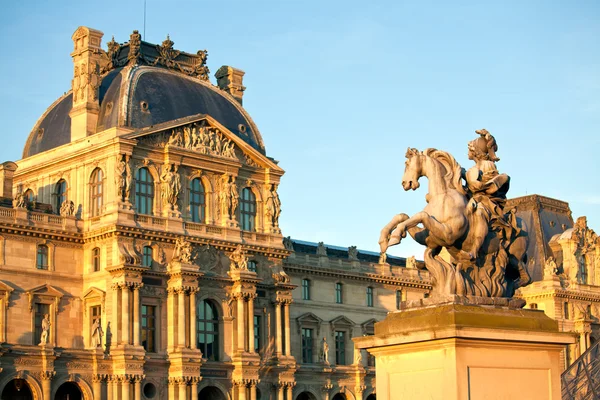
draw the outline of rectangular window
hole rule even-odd
[[[310,300],[310,280],[308,279],[303,279],[302,282],[302,299],[305,300]]]
[[[424,293],[424,298],[426,298],[424,299],[429,298],[429,293]]]
[[[302,363],[313,363],[313,329],[302,328]]]
[[[564,302],[563,305],[564,319],[568,319],[570,318],[569,311],[569,304],[568,302]]]
[[[336,303],[341,304],[343,303],[343,285],[340,283],[336,283],[335,285]]]
[[[399,310],[401,306],[402,298],[402,290],[397,290],[396,293],[396,309]]]
[[[345,331],[335,331],[335,343],[336,365],[346,365],[345,354]]]
[[[261,335],[262,331],[261,326],[261,316],[255,315],[254,318],[254,351],[258,353],[260,351],[261,343]]]
[[[156,307],[148,305],[142,305],[142,330],[141,334],[142,338],[142,345],[147,352],[156,352],[155,334],[156,330]]]
[[[37,269],[46,270],[48,270],[48,246],[44,245],[38,245],[37,250],[37,259],[36,263]]]
[[[33,344],[36,345],[41,342],[40,341],[42,333],[42,321],[45,315],[50,313],[50,304],[35,303],[35,314],[34,318],[35,318],[34,322],[35,330],[34,328],[35,334],[33,340]]]
[[[373,307],[374,302],[373,301],[373,288],[371,287],[367,287],[366,298],[368,308],[369,307]]]
[[[252,272],[257,272],[256,262],[254,261],[248,261],[248,270]]]

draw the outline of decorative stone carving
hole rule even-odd
[[[181,181],[177,165],[166,163],[163,167],[160,179],[162,184],[161,189],[161,196],[163,203],[171,209],[176,209],[181,187]]]
[[[294,251],[293,244],[293,242],[290,236],[283,238],[283,244],[286,250],[293,251]]]
[[[350,260],[357,261],[358,259],[358,251],[356,246],[352,246],[348,247],[348,257]]]
[[[281,211],[281,202],[277,192],[277,184],[271,184],[267,195],[265,211],[267,219],[273,228],[278,228],[278,222]]]
[[[42,329],[39,346],[45,346],[48,342],[50,330],[51,323],[48,314],[44,314],[44,316],[41,322],[41,327]]]
[[[276,265],[272,268],[273,270],[272,277],[275,283],[278,284],[288,284],[292,281],[288,274],[284,271],[282,266],[280,265]]]
[[[117,162],[115,180],[117,188],[117,192],[120,200],[123,201],[127,201],[129,200],[131,184],[132,180],[132,175],[131,168],[129,164],[129,157],[126,155],[122,155],[120,160]]]
[[[130,37],[129,46],[128,63],[131,65],[136,65],[140,63],[144,59],[141,52],[141,36],[137,30],[134,30]]]
[[[102,344],[102,338],[104,334],[102,327],[100,323],[100,318],[95,318],[91,328],[91,344],[93,348],[100,347]]]
[[[15,196],[13,200],[13,207],[16,208],[26,208],[27,206],[27,200],[23,192],[18,192]]]
[[[107,61],[107,62],[101,70],[102,75],[103,74],[115,68],[122,66],[122,65],[119,61],[119,54],[122,46],[114,40],[114,35],[111,40],[112,41],[107,42],[107,51],[103,53]]]
[[[236,248],[229,256],[230,262],[231,260],[230,268],[233,272],[235,270],[239,270],[248,271],[248,258],[245,253],[240,243]]]
[[[326,365],[330,365],[329,360],[329,346],[327,342],[326,337],[323,337],[321,345],[320,361],[324,363]]]
[[[60,211],[60,215],[64,217],[69,216],[73,216],[75,213],[75,204],[72,202],[74,201],[66,200],[61,204]]]
[[[411,256],[406,259],[406,268],[409,269],[416,269],[417,267],[416,260],[415,256]]]
[[[224,174],[221,178],[219,198],[220,204],[221,215],[230,220],[235,220],[235,213],[239,203],[239,196],[235,182],[235,178],[229,174]]]
[[[574,254],[577,264],[576,268],[571,268],[569,275],[572,283],[577,283],[584,284],[588,283],[588,270],[592,263],[596,247],[599,241],[598,236],[593,230],[588,228],[587,223],[587,218],[583,216],[577,219],[573,228],[573,232],[571,237],[575,242],[575,247]]]
[[[326,245],[325,247],[324,242],[318,242],[316,253],[319,256],[327,256]]]
[[[489,132],[477,131],[482,136],[468,143],[468,157],[476,164],[465,173],[453,156],[446,152],[433,149],[428,149],[422,152],[409,148],[406,153],[407,160],[402,185],[405,190],[416,190],[419,186],[419,179],[425,175],[429,181],[429,192],[426,197],[427,204],[424,210],[411,217],[405,214],[399,214],[382,229],[379,241],[382,254],[390,246],[398,244],[408,233],[419,243],[427,247],[424,256],[426,269],[430,272],[434,295],[460,295],[490,297],[511,297],[517,288],[529,284],[531,280],[525,267],[524,262],[528,239],[524,222],[515,216],[514,209],[505,214],[503,209],[509,187],[509,175],[499,173],[495,165],[497,145]],[[447,257],[440,254],[443,249],[447,250]]]
[[[173,260],[181,262],[185,264],[191,264],[194,262],[195,258],[194,250],[192,244],[183,237],[176,238]]]
[[[554,259],[555,258],[551,256],[546,259],[544,267],[544,279],[552,279],[552,277],[557,275],[558,273],[558,268],[556,263]]]
[[[168,34],[167,37],[162,43],[162,45],[155,45],[159,55],[154,61],[152,65],[161,64],[167,67],[171,68],[175,67],[175,58],[179,56],[181,52],[173,49],[174,42],[170,38]]]

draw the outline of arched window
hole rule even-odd
[[[154,185],[154,182],[152,176],[147,168],[140,168],[136,173],[136,186],[135,201],[137,212],[140,214],[153,214]]]
[[[193,222],[203,223],[205,220],[205,191],[200,178],[196,178],[191,181],[190,192],[190,211],[192,223]]]
[[[38,245],[37,250],[37,259],[36,263],[37,269],[46,270],[48,270],[48,246],[44,245]]]
[[[67,200],[67,182],[63,179],[62,179],[57,182],[55,189],[56,200],[55,207],[55,211],[58,215],[60,212],[61,207],[63,203],[63,202]]]
[[[100,248],[97,247],[92,250],[92,261],[93,271],[95,272],[100,271]]]
[[[254,194],[250,188],[246,187],[247,188],[242,189],[240,201],[240,210],[241,228],[242,230],[253,231],[255,230],[256,206],[256,198]]]
[[[34,193],[31,189],[27,189],[24,193],[24,196],[27,203],[27,205],[31,205],[34,201]]]
[[[145,267],[149,267],[149,269],[152,265],[153,259],[153,250],[151,246],[144,246],[143,249],[142,265]]]
[[[209,300],[204,300],[200,302],[198,309],[197,330],[197,338],[198,344],[197,348],[201,350],[204,357],[211,361],[219,361],[219,316],[217,308],[215,304]]]
[[[90,191],[91,213],[92,217],[99,216],[102,210],[103,202],[103,173],[101,169],[97,168],[91,173],[90,184]]]

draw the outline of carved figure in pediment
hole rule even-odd
[[[75,213],[75,205],[73,201],[68,200],[64,200],[60,208],[60,215],[64,217],[69,216],[73,216]]]
[[[268,193],[266,201],[266,209],[265,213],[270,224],[273,228],[278,228],[278,222],[281,211],[281,202],[277,192],[277,184],[271,184]]]
[[[161,196],[163,200],[164,204],[168,204],[172,208],[176,207],[181,188],[181,184],[180,177],[178,172],[178,168],[176,165],[167,163],[163,166],[163,170],[161,176],[161,180],[162,184],[161,189]]]
[[[204,271],[211,272],[219,273],[222,271],[216,271],[220,268],[216,268],[219,266],[219,256],[217,250],[213,247],[207,244],[198,248],[197,255],[197,259],[198,263]]]
[[[224,174],[221,179],[221,188],[219,196],[220,202],[220,207],[222,215],[231,220],[235,220],[235,213],[239,203],[239,197],[236,184],[235,183],[235,179],[232,175]]]
[[[192,264],[195,259],[194,249],[191,243],[182,236],[176,239],[174,252],[173,259],[174,261],[178,261],[185,264]]]
[[[229,256],[231,262],[230,267],[231,270],[239,270],[248,271],[248,258],[245,253],[240,243],[236,248]]]

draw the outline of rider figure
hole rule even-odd
[[[468,143],[468,158],[475,161],[475,165],[468,170],[464,176],[471,199],[468,205],[468,210],[474,214],[475,220],[471,227],[473,231],[473,245],[467,256],[473,261],[476,257],[490,229],[505,231],[503,237],[508,237],[511,226],[504,218],[503,210],[506,200],[506,193],[508,192],[510,179],[508,175],[499,173],[495,164],[498,159],[494,151],[497,147],[495,140],[487,130],[483,129],[475,132],[482,136]]]

